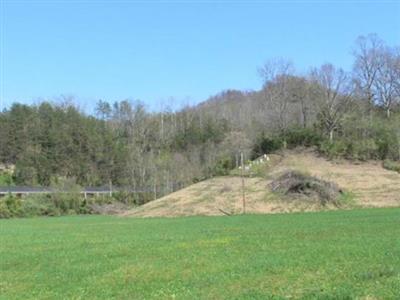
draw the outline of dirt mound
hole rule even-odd
[[[318,200],[323,205],[329,203],[339,206],[337,201],[342,191],[336,183],[325,181],[298,171],[288,171],[269,184],[270,187],[273,192],[278,192],[289,197],[289,199],[305,199]]]
[[[129,211],[123,215],[133,216],[152,217],[165,216],[170,217],[196,215],[223,215],[225,211],[230,214],[237,214],[241,213],[242,207],[242,179],[239,177],[227,176],[225,177],[217,177],[197,183],[178,191]],[[264,198],[266,193],[265,188],[267,181],[262,178],[245,178],[245,190],[248,212],[256,213],[259,212],[271,212],[270,204],[264,201]]]
[[[400,206],[400,173],[384,169],[380,161],[361,162],[356,163],[349,161],[329,161],[310,150],[301,151],[286,151],[270,166],[265,165],[263,172],[263,177],[245,177],[246,213],[275,213],[318,210],[335,208],[334,203],[326,202],[326,206],[319,201],[308,201],[310,193],[319,198],[318,192],[313,191],[319,183],[312,182],[313,188],[302,185],[292,188],[289,196],[282,195],[271,191],[267,186],[284,174],[294,171],[302,173],[338,186],[345,191],[344,196],[340,200],[341,207],[345,207],[345,201],[360,207],[395,207]],[[171,194],[121,214],[127,216],[154,217],[168,217],[198,215],[223,215],[222,211],[236,214],[242,212],[242,179],[237,176],[227,176],[214,178],[197,183]],[[299,189],[301,192],[299,198],[294,201],[287,201],[287,199],[299,194]],[[264,167],[260,163],[257,167]]]

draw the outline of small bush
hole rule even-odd
[[[212,171],[212,174],[215,176],[221,176],[228,175],[231,169],[232,170],[234,168],[234,164],[231,158],[226,157],[226,158],[221,159],[217,162]]]
[[[22,208],[25,217],[40,216],[58,216],[63,214],[59,207],[58,208],[52,199],[51,195],[45,195],[31,195],[27,197],[23,197],[21,200]]]
[[[0,199],[0,218],[8,218],[12,217],[12,215],[7,205],[6,201],[5,201],[2,199]]]
[[[59,210],[61,214],[69,214],[71,210],[76,212],[79,213],[81,205],[82,205],[82,196],[77,193],[63,193],[59,192],[61,193],[55,193],[50,195],[49,199],[51,203],[51,205],[58,209]]]
[[[20,199],[16,197],[11,195],[8,195],[0,199],[0,217],[2,218],[6,218],[23,216],[23,211]]]
[[[348,152],[348,146],[345,142],[340,140],[332,142],[325,140],[326,141],[322,142],[319,148],[319,151],[326,156],[331,159],[341,157],[345,157]]]
[[[266,170],[268,165],[261,163],[263,164],[255,164],[251,166],[250,172],[250,176],[253,177],[264,177],[266,173]]]
[[[22,203],[22,208],[24,212],[24,216],[34,216],[47,215],[49,210],[48,206],[47,204],[42,202],[40,197],[34,196],[32,197],[26,198]]]
[[[11,174],[6,172],[1,173],[0,171],[0,186],[9,186],[14,185],[13,179]]]
[[[5,200],[7,206],[12,216],[17,216],[17,217],[21,216],[25,216],[24,215],[22,207],[21,199],[17,197],[10,195],[8,195]]]
[[[400,161],[384,160],[383,165],[384,168],[389,170],[399,172],[400,174]]]
[[[283,142],[282,138],[276,137],[268,137],[262,136],[255,145],[252,150],[252,156],[251,154],[252,159],[254,159],[266,153],[271,153],[280,149],[283,147]]]
[[[351,141],[347,143],[346,156],[346,158],[353,159],[355,159],[364,161],[370,159],[379,159],[378,149],[378,145],[376,143],[374,139],[363,139],[365,140],[355,141]]]
[[[307,128],[295,127],[289,130],[285,135],[285,139],[287,143],[287,147],[289,148],[293,148],[301,146],[305,147],[309,147],[319,145],[322,141],[322,136],[315,130],[311,128]]]

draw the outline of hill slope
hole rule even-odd
[[[371,162],[356,164],[348,161],[332,162],[317,156],[311,151],[287,151],[281,158],[270,165],[266,165],[263,171],[264,177],[245,178],[246,212],[251,213],[268,213],[302,211],[312,211],[324,208],[334,208],[332,207],[323,207],[315,202],[285,200],[270,191],[268,184],[276,177],[288,170],[297,170],[308,173],[313,176],[336,183],[352,197],[352,206],[371,207],[391,207],[400,206],[400,174],[383,169],[379,162]],[[146,217],[165,216],[213,215],[221,215],[225,213],[240,213],[242,209],[242,179],[237,176],[225,176],[211,179],[198,183],[132,210],[124,214],[128,216],[142,216]]]

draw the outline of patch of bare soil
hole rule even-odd
[[[354,196],[355,205],[363,207],[381,207],[400,206],[400,174],[383,168],[380,162],[355,163],[348,161],[329,161],[309,151],[286,151],[279,163],[268,169],[267,179],[259,177],[251,178],[245,178],[246,213],[274,213],[304,211],[312,211],[331,208],[336,210],[336,205],[325,205],[317,201],[286,201],[270,189],[270,184],[285,173],[293,171],[298,171],[309,175],[317,179],[331,183]],[[242,212],[242,178],[235,176],[230,177],[218,177],[198,183],[129,211],[120,214],[124,216],[157,217],[169,217],[199,215],[223,215],[225,211],[230,214],[237,214]]]

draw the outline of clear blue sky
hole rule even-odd
[[[311,67],[330,62],[349,70],[352,63],[351,49],[357,36],[374,32],[391,45],[400,44],[400,1],[222,1],[160,1],[13,1],[1,0],[1,98],[0,109],[13,102],[35,103],[40,99],[51,99],[61,95],[73,95],[83,108],[90,111],[99,98],[111,102],[128,98],[142,100],[151,108],[173,96],[177,102],[197,103],[224,89],[259,89],[261,84],[256,68],[269,58],[282,57],[291,59],[299,71],[306,71]]]

